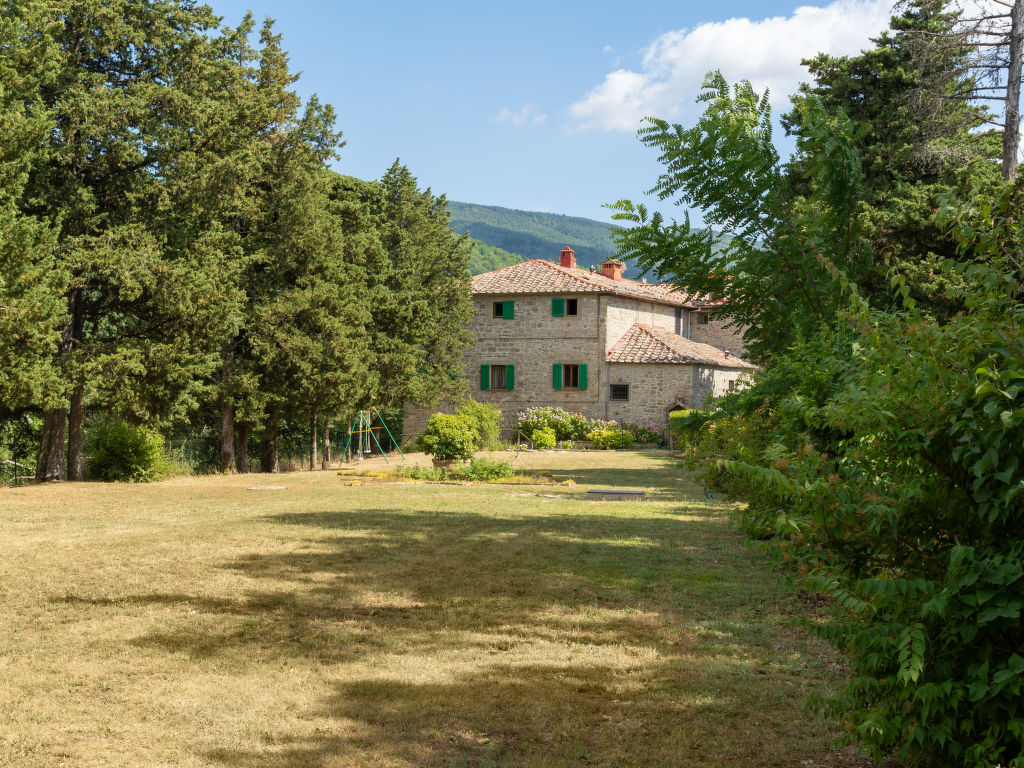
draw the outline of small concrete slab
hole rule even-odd
[[[254,491],[271,491],[286,490],[286,486],[256,486],[247,488],[247,490]]]

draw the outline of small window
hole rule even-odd
[[[506,373],[505,366],[493,365],[490,368],[490,389],[506,389]]]
[[[566,389],[573,389],[586,390],[588,385],[587,382],[587,364],[565,364],[557,363],[553,365],[553,388],[557,390]]]
[[[728,391],[734,391],[735,387],[735,380],[729,380],[728,383]]]
[[[514,301],[502,301],[500,302],[493,302],[493,310],[492,317],[497,318],[512,319],[514,316]]]
[[[566,315],[574,316],[578,314],[578,299],[566,299]]]
[[[610,388],[610,400],[615,401],[629,401],[629,384],[612,384]]]
[[[563,364],[563,388],[579,388],[579,366],[576,364]]]
[[[513,390],[515,376],[514,365],[493,365],[485,364],[480,366],[480,391],[495,390]]]
[[[696,317],[696,325],[707,325],[709,322],[709,316],[704,313],[698,313]]]

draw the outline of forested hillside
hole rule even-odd
[[[476,240],[472,240],[472,249],[470,253],[470,273],[476,275],[491,271],[522,262],[522,258],[501,248]]]
[[[601,261],[615,254],[615,245],[609,232],[615,225],[584,218],[451,201],[449,207],[452,218],[452,227],[459,233],[466,232],[475,240],[516,255],[524,259],[556,259],[560,250],[567,245],[575,250],[577,260],[582,266],[599,265]]]

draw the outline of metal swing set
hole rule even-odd
[[[357,460],[362,461],[365,454],[371,453],[371,439],[377,446],[386,463],[390,463],[383,448],[380,443],[375,432],[383,428],[386,432],[399,454],[405,459],[398,442],[388,428],[384,419],[377,409],[373,408],[365,411],[359,411],[355,417],[349,429],[347,442],[342,455],[346,457],[353,440],[353,436],[357,436],[356,441]],[[372,426],[372,419],[375,415],[382,426],[378,427]]]

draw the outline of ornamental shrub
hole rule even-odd
[[[528,408],[517,415],[517,427],[526,435],[532,435],[533,431],[540,428],[549,427],[554,430],[557,440],[582,440],[591,427],[590,423],[584,415],[576,413],[571,413],[562,408],[546,406]]]
[[[94,479],[115,482],[150,482],[161,479],[168,468],[164,455],[164,439],[158,432],[142,426],[133,426],[120,421],[100,421],[88,431],[85,449],[88,459],[87,468],[89,476]]]
[[[548,427],[543,427],[534,430],[531,434],[531,440],[535,449],[555,449],[557,441],[555,429]]]
[[[652,424],[642,425],[628,421],[623,421],[621,427],[632,434],[636,442],[658,442],[662,439],[661,431],[657,426]]]
[[[464,460],[472,457],[480,440],[479,434],[466,419],[458,415],[435,413],[428,420],[425,428],[418,439],[418,447],[435,459],[443,461]]]
[[[478,449],[492,451],[501,448],[500,433],[503,422],[503,418],[500,410],[492,405],[475,401],[470,398],[459,410],[457,414],[471,424],[479,436]]]
[[[592,447],[599,450],[632,448],[635,441],[633,435],[628,431],[624,429],[606,428],[594,429],[586,436]]]

